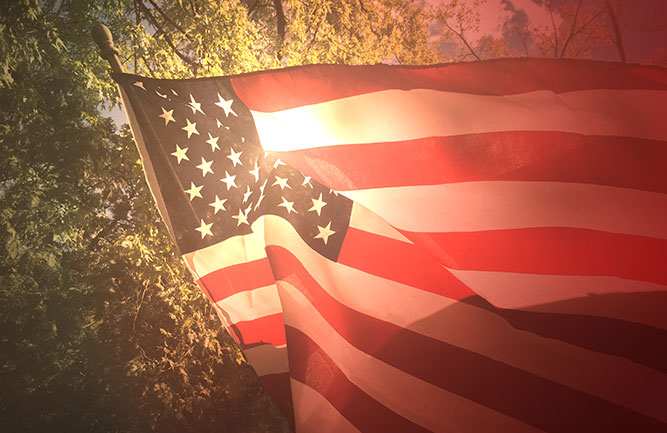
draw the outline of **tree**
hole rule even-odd
[[[112,2],[92,7],[84,1],[42,2],[28,1],[4,4],[2,14],[2,45],[12,49],[3,58],[0,125],[0,148],[5,156],[0,163],[0,237],[1,313],[0,421],[4,431],[180,431],[191,428],[243,431],[278,429],[285,424],[265,396],[235,345],[220,327],[181,264],[159,222],[141,174],[138,158],[127,128],[118,132],[112,122],[99,116],[100,101],[115,99],[115,87],[106,75],[107,65],[99,58],[88,34],[73,26],[89,29],[96,20],[120,19]]]
[[[487,0],[474,0],[470,2],[461,0],[451,0],[440,3],[433,7],[432,13],[433,27],[437,42],[441,61],[458,61],[481,60],[491,58],[506,57],[511,54],[506,40],[495,38],[490,35],[483,35],[475,41],[472,36],[480,33],[480,24],[481,20],[480,7],[485,4]]]
[[[492,58],[522,56],[530,56],[560,58],[591,58],[594,50],[599,50],[613,44],[619,53],[620,61],[627,62],[620,18],[624,0],[546,0],[535,3],[541,7],[548,18],[548,22],[534,25],[525,12],[515,6],[512,0],[500,0],[508,15],[503,24],[502,38],[480,33],[480,9],[487,0],[450,0],[436,5],[433,10],[433,27],[443,55],[442,59],[448,61],[482,60]]]
[[[550,19],[550,23],[545,25],[538,25],[533,28],[533,39],[538,50],[541,55],[557,58],[565,58],[590,57],[592,48],[605,46],[610,44],[611,40],[607,31],[606,24],[603,20],[606,11],[603,6],[590,1],[580,0],[566,0],[558,6],[554,0],[546,0],[544,4]]]
[[[128,128],[118,129],[100,110],[118,102],[116,87],[107,75],[108,66],[99,56],[88,32],[96,21],[111,27],[127,70],[163,78],[217,75],[312,62],[427,62],[436,58],[429,47],[426,23],[421,3],[395,0],[335,1],[201,1],[108,0],[93,2],[80,0],[22,0],[0,4],[0,217],[0,409],[2,431],[244,431],[286,431],[287,425],[258,384],[257,378],[185,270],[154,208]]]
[[[611,0],[604,0],[607,12],[613,31],[612,41],[615,45],[619,53],[620,58],[622,62],[626,63],[627,61],[623,40],[622,33],[618,18],[621,1],[619,1],[616,7],[613,6]]]

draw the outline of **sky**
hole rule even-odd
[[[640,62],[648,58],[656,48],[667,49],[667,0],[624,0],[618,17],[629,62]],[[540,6],[545,0],[488,0],[481,8],[481,18],[480,35],[489,34],[498,37],[502,36],[502,25],[513,13],[507,9],[514,9],[514,14],[524,14],[533,25],[546,24],[550,22],[545,8]],[[615,61],[619,59],[615,46],[593,52],[595,59]],[[603,7],[603,0],[583,0],[587,4],[596,3]],[[437,4],[440,0],[427,0],[431,4]]]

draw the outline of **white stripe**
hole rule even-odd
[[[353,204],[350,218],[349,227],[355,228],[383,236],[392,239],[408,243],[413,243],[384,220],[361,204],[355,201]]]
[[[598,295],[661,292],[667,292],[667,286],[653,283],[608,276],[553,275],[453,269],[444,267],[472,290],[483,297],[497,307],[559,313],[571,313],[584,314],[614,318],[648,325],[667,330],[667,317],[662,310],[661,305],[643,306],[643,308],[631,303],[617,303],[613,308],[609,308],[609,300],[603,302],[591,296]],[[411,242],[378,216],[358,203],[354,202],[349,226],[375,234],[411,244]],[[571,300],[587,298],[591,303],[579,303],[575,306]]]
[[[465,134],[507,131],[559,131],[590,135],[635,137],[667,141],[667,131],[664,115],[667,111],[667,92],[652,90],[590,90],[561,93],[543,90],[514,95],[492,96],[465,94],[423,89],[409,90],[387,90],[269,113],[252,111],[261,143],[266,150],[285,151],[327,146],[409,140],[435,136],[449,136]]]
[[[259,235],[252,233],[245,235],[233,237],[221,242],[199,250],[184,254],[183,257],[194,276],[198,279],[210,273],[225,267],[249,262],[250,261],[261,259],[266,257],[262,234],[258,231]]]
[[[292,399],[294,405],[295,425],[297,433],[361,433],[343,416],[323,397],[319,393],[308,386],[294,379],[290,379]]]
[[[282,281],[278,283],[279,294],[284,307],[286,324],[299,330],[313,340],[335,363],[345,376],[363,391],[383,405],[407,419],[433,431],[455,431],[463,429],[468,432],[487,432],[490,425],[494,426],[494,431],[503,432],[536,432],[537,430],[517,420],[454,394],[408,374],[358,350],[336,333],[302,294],[290,284]],[[443,410],[448,411],[445,416]]]
[[[250,364],[255,370],[258,376],[262,376],[272,374],[284,373],[288,371],[288,364],[287,349],[285,345],[277,347],[269,343],[263,344],[244,350],[244,353]]]
[[[340,302],[356,310],[369,313],[378,314],[378,317],[401,326],[407,325],[430,317],[443,309],[456,303],[457,301],[440,295],[431,293],[389,280],[377,277],[347,266],[333,262],[314,252],[301,238],[289,222],[275,215],[265,215],[267,231],[267,244],[282,246],[297,258],[322,287]],[[434,262],[434,266],[442,266]]]
[[[491,358],[573,388],[608,400],[667,422],[667,416],[661,404],[649,396],[667,394],[667,375],[619,357],[588,350],[581,347],[516,329],[500,316],[474,306],[378,277],[328,260],[312,252],[288,223],[276,216],[266,220],[267,227],[271,226],[273,234],[267,240],[268,244],[284,246],[298,259],[323,289],[336,300],[354,310]]]
[[[667,194],[588,184],[556,182],[485,181],[481,182],[466,182],[438,185],[392,187],[342,192],[348,197],[364,205],[399,229],[421,232],[455,232],[510,229],[532,227],[573,227],[661,238],[667,239],[667,225],[664,220],[667,213]]]
[[[222,300],[217,303],[226,313],[232,324],[240,321],[250,321],[262,317],[283,312],[280,303],[275,284],[252,290],[248,290],[234,294]]]

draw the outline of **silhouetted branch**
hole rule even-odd
[[[460,32],[457,32],[454,28],[450,26],[446,19],[443,19],[443,22],[447,28],[455,34],[464,44],[473,56],[479,61],[481,61],[481,59],[468,42],[463,34],[463,30],[464,29],[460,28]]]
[[[622,62],[627,63],[626,55],[622,38],[622,34],[620,28],[617,18],[617,14],[613,9],[610,0],[605,0],[606,7],[613,27],[615,36],[614,38],[614,42],[617,48]]]
[[[563,47],[563,50],[560,57],[563,57],[565,53],[567,46],[572,38],[580,33],[589,25],[594,21],[602,14],[603,10],[602,9],[595,14],[581,26],[573,32],[570,35],[566,41]]]
[[[174,51],[176,55],[192,68],[192,71],[196,73],[198,66],[196,62],[181,52],[175,45],[172,41],[168,34],[164,29],[159,23],[148,7],[140,0],[135,0],[135,5],[138,5],[141,10],[146,17],[150,22],[163,37],[168,46]]]
[[[193,40],[182,27],[181,27],[168,16],[158,5],[154,0],[147,0],[153,7],[163,18],[166,21],[179,31],[183,36],[192,42]]]
[[[286,23],[285,16],[281,0],[273,0],[273,5],[276,12],[277,27],[277,31],[280,43],[280,47],[277,54],[278,59],[282,59],[282,54],[281,52],[282,48],[282,44],[284,40],[285,34],[285,27]]]
[[[578,18],[579,14],[583,1],[584,0],[579,0],[573,19],[571,28],[568,36],[563,44],[563,45],[560,57],[563,57],[566,51],[567,47],[574,36],[578,32],[575,32]]]
[[[557,28],[551,7],[551,1],[547,2],[547,7],[554,33],[553,43],[554,51],[554,57],[558,57],[558,33]]]

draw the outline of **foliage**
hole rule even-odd
[[[544,56],[549,56],[557,58],[564,58],[591,57],[593,48],[600,48],[612,43],[607,22],[605,20],[607,12],[603,5],[595,2],[580,0],[569,0],[556,7],[553,1],[549,0],[544,3],[544,7],[547,9],[550,20],[549,24],[533,27],[533,39],[539,53]],[[554,9],[557,9],[561,22],[557,22]]]
[[[124,67],[131,72],[162,78],[211,76],[310,63],[379,63],[417,64],[519,55],[507,40],[479,34],[481,0],[444,0],[431,7],[418,0],[39,0],[16,0],[0,3],[0,261],[0,425],[4,431],[211,431],[244,432],[287,431],[287,424],[263,392],[256,377],[183,266],[155,210],[128,127],[119,128],[101,113],[119,102],[116,87],[108,76],[108,65],[99,56],[88,32],[97,21],[112,28]],[[589,0],[542,1],[553,19],[553,26],[533,26],[528,22],[505,24],[522,37],[523,53],[559,57],[590,56],[593,48],[614,42],[622,53],[621,32],[611,30],[621,0],[594,3]],[[665,50],[655,52],[652,62],[664,64]]]
[[[511,14],[503,21],[503,34],[501,38],[480,33],[480,11],[488,0],[448,0],[437,3],[433,8],[433,26],[442,61],[462,61],[521,56],[564,58],[592,58],[595,50],[599,50],[613,44],[617,47],[621,60],[626,61],[621,30],[618,22],[619,14],[626,2],[625,0],[546,0],[534,2],[543,10],[548,22],[533,24],[523,11],[518,11],[511,0],[501,0],[506,12]]]
[[[13,50],[3,58],[6,71],[0,91],[0,151],[7,156],[0,159],[0,375],[0,425],[7,431],[180,431],[198,428],[207,431],[264,431],[285,429],[285,422],[271,405],[237,347],[223,330],[180,262],[154,210],[128,129],[118,132],[110,119],[99,116],[100,101],[114,99],[115,88],[106,75],[107,65],[99,57],[87,31],[98,20],[121,13],[112,9],[112,2],[91,7],[89,1],[47,2],[26,1],[3,6],[1,41]]]
[[[480,34],[480,24],[481,20],[480,9],[488,0],[474,0],[470,1],[460,0],[449,0],[437,4],[432,11],[434,29],[438,46],[440,50],[440,61],[456,61],[479,60],[491,58],[506,57],[510,56],[510,50],[506,41],[489,35],[484,35],[474,40],[472,34]]]
[[[289,0],[284,3],[288,19],[287,33],[284,43],[283,50],[288,53],[283,60],[284,65],[319,63],[371,64],[389,61],[401,64],[415,64],[432,63],[437,59],[428,42],[428,15],[422,5],[415,0],[353,1],[315,1]]]
[[[19,0],[0,4],[0,181],[0,421],[3,431],[212,431],[245,432],[286,431],[287,424],[263,392],[256,377],[183,266],[155,211],[128,128],[119,129],[100,111],[117,103],[117,91],[88,33],[97,21],[112,27],[126,69],[151,76],[184,77],[226,74],[287,65],[317,62],[375,63],[385,60],[396,62],[429,62],[435,58],[428,45],[426,17],[419,2],[394,0],[340,1],[284,1],[278,11],[275,2],[257,1],[45,0]],[[286,21],[282,27],[275,24],[281,13]]]

